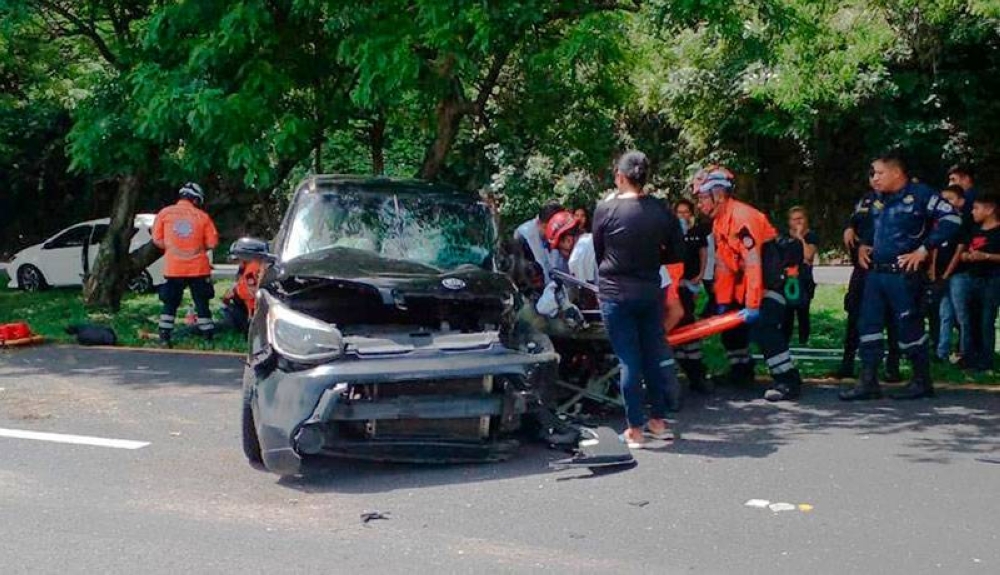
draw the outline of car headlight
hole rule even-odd
[[[281,355],[291,360],[304,363],[318,363],[336,358],[343,354],[344,346],[342,333],[332,325],[295,311],[286,306],[265,291],[268,308],[266,322],[268,338],[272,347]]]

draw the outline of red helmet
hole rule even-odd
[[[551,248],[555,248],[559,243],[562,237],[567,233],[578,230],[580,222],[570,211],[560,211],[553,215],[546,225],[545,236]]]

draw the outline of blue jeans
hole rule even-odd
[[[975,295],[975,299],[980,305],[980,332],[974,354],[973,365],[978,369],[989,370],[993,369],[994,361],[994,354],[996,343],[996,323],[1000,306],[1000,276],[974,278],[972,291]]]
[[[668,386],[678,384],[674,362],[671,351],[664,341],[663,321],[664,311],[662,299],[648,300],[627,300],[623,301],[601,300],[600,305],[604,322],[612,347],[620,362],[621,370],[620,387],[625,404],[626,416],[629,426],[641,427],[646,421],[643,409],[643,398],[642,381],[645,381],[651,407],[650,416],[655,419],[664,418],[666,411],[666,401]]]
[[[936,356],[942,359],[947,359],[951,353],[951,333],[955,326],[956,317],[953,303],[949,292],[951,283],[949,279],[949,283],[945,287],[939,303],[939,330],[937,340]]]
[[[955,318],[960,331],[959,352],[964,358],[969,358],[976,354],[974,342],[976,337],[972,313],[972,305],[975,287],[973,277],[967,273],[953,275],[949,280],[948,294],[955,312]]]

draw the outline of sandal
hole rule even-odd
[[[626,444],[629,449],[637,450],[646,449],[656,449],[664,447],[668,444],[660,440],[656,439],[637,441],[628,438],[627,434],[623,433],[618,436],[622,442]]]
[[[651,430],[647,424],[643,429],[643,436],[652,439],[666,441],[672,441],[675,439],[675,435],[672,430],[668,427],[658,432]]]

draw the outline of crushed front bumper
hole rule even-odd
[[[518,443],[506,437],[520,425],[521,417],[538,405],[542,386],[549,382],[559,358],[552,350],[528,355],[499,346],[473,352],[432,352],[427,354],[342,360],[300,371],[251,369],[255,426],[266,468],[285,475],[298,472],[303,455],[325,455],[360,459],[413,462],[452,462],[501,460],[509,455]]]

